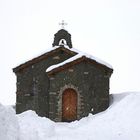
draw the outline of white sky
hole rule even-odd
[[[21,63],[26,61],[45,52],[51,45],[53,41],[53,36],[60,28],[58,24],[63,19],[69,24],[65,27],[72,34],[72,39],[73,47],[97,57],[111,64],[114,68],[114,72],[111,78],[110,87],[110,93],[117,93],[127,91],[140,91],[140,61],[139,63],[140,57],[140,0],[68,0],[6,0],[0,0],[0,49],[1,47],[0,56],[0,67],[1,65],[0,74],[0,83],[1,87],[0,98],[0,102],[4,104],[15,104],[16,78],[11,68],[15,67]]]

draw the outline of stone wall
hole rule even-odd
[[[53,55],[48,57],[44,60],[28,67],[23,69],[16,73],[17,78],[17,82],[16,101],[16,112],[19,113],[23,112],[23,111],[31,109],[31,110],[35,110],[40,116],[47,116],[48,118],[49,106],[49,96],[48,91],[50,84],[49,80],[46,73],[46,70],[49,66],[62,62],[67,59],[73,56],[72,54],[69,54],[65,52],[62,50],[58,51],[60,52],[55,52]]]
[[[85,61],[84,61],[79,64],[75,65],[70,68],[59,72],[50,77],[50,81],[49,98],[50,98],[49,105],[50,109],[49,118],[50,118],[55,121],[61,121],[62,117],[62,97],[63,91],[67,88],[72,88],[76,91],[78,95],[77,110],[77,118],[79,119],[83,117],[88,115],[90,113],[94,114],[104,110],[109,106],[109,75],[107,75],[105,70],[97,67]]]
[[[45,116],[55,121],[61,121],[62,117],[62,95],[65,89],[70,88],[74,89],[77,93],[78,97],[77,106],[77,120],[91,113],[95,114],[104,110],[109,106],[109,81],[110,75],[102,68],[97,67],[97,66],[86,61],[82,61],[82,62],[67,69],[59,72],[55,74],[50,77],[47,76],[46,69],[50,66],[62,62],[67,59],[73,56],[73,55],[60,50],[60,51],[55,53],[51,56],[47,58],[16,73],[17,77],[17,91],[16,112],[19,113],[30,109],[35,111],[41,116]]]

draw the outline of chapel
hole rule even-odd
[[[22,64],[13,69],[17,79],[16,86],[16,114],[23,112],[27,110],[34,110],[40,116],[49,118],[54,121],[59,122],[69,122],[81,119],[81,118],[89,115],[89,113],[95,114],[99,112],[103,111],[108,108],[109,104],[109,83],[111,75],[113,72],[113,68],[108,64],[93,56],[84,53],[74,49],[72,44],[71,35],[68,31],[64,29],[60,29],[54,36],[54,41],[53,41],[51,49],[45,52],[45,53]]]

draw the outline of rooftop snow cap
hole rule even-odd
[[[54,41],[52,45],[53,47],[56,46],[65,46],[66,45],[70,48],[72,48],[71,35],[72,34],[67,33],[69,32],[63,29],[59,30],[54,36]]]
[[[98,58],[82,52],[74,48],[70,49],[70,51],[72,51],[76,53],[77,53],[77,54],[70,58],[60,63],[53,65],[46,69],[46,72],[49,74],[51,74],[58,71],[72,66],[73,65],[74,65],[84,60],[88,60],[88,61],[93,63],[91,64],[96,64],[94,65],[101,67],[99,68],[103,68],[106,69],[111,75],[113,71],[113,67],[109,64],[102,60]],[[63,47],[68,49],[67,46],[65,46]]]

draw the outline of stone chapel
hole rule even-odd
[[[34,110],[40,116],[44,116],[49,118],[54,121],[59,122],[69,122],[80,119],[86,116],[90,113],[95,114],[99,112],[103,111],[108,108],[109,104],[109,83],[111,75],[113,71],[112,67],[108,64],[94,57],[76,50],[73,47],[70,33],[64,29],[60,29],[54,36],[54,40],[51,49],[43,54],[14,68],[13,71],[15,74],[17,79],[16,86],[17,87],[16,94],[16,113],[20,113],[27,110]]]

